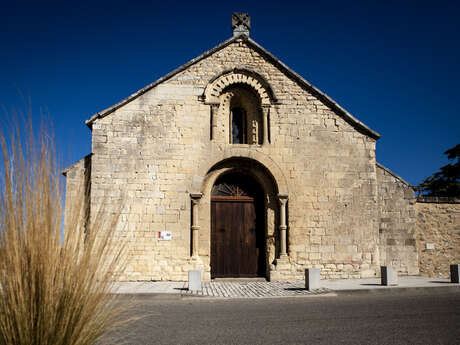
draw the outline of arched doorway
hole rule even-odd
[[[266,271],[265,211],[264,193],[258,182],[246,172],[238,172],[232,171],[219,177],[214,184],[211,197],[211,278],[224,277],[266,277]]]

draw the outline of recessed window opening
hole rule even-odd
[[[232,131],[231,136],[233,144],[247,144],[246,123],[247,119],[246,118],[246,111],[241,108],[232,108]]]

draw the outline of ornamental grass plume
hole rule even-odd
[[[109,218],[103,207],[89,218],[85,217],[86,212],[85,195],[88,191],[81,189],[80,196],[73,200],[73,208],[66,215],[66,228],[63,232],[63,219],[64,215],[62,179],[58,167],[52,140],[46,131],[41,131],[38,140],[34,140],[33,131],[29,121],[26,144],[22,139],[21,131],[16,129],[11,136],[0,135],[3,156],[0,181],[1,194],[0,199],[0,344],[29,345],[33,344],[48,345],[84,345],[96,343],[101,337],[116,322],[118,306],[111,291],[113,287],[113,273],[123,271],[123,247],[112,242],[113,234],[120,211],[112,211]]]

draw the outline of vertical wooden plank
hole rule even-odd
[[[255,204],[251,202],[250,207],[250,212],[251,226],[250,230],[251,240],[252,264],[252,271],[251,273],[255,276],[257,276],[258,268],[258,261],[257,240],[257,234],[258,236],[257,229],[256,217]]]
[[[223,235],[222,240],[223,240],[220,254],[222,257],[222,272],[221,272],[223,276],[228,276],[232,271],[231,262],[232,264],[231,258],[229,258],[228,248],[231,243],[232,235],[232,226],[231,222],[232,214],[232,210],[230,206],[227,202],[220,202],[221,209],[219,215],[223,223],[222,228],[226,230],[221,234]]]
[[[235,276],[240,276],[241,272],[242,254],[243,256],[241,245],[241,208],[239,203],[235,202],[230,203],[232,211],[231,219],[228,220],[232,225],[232,242],[227,254],[228,257],[231,258],[231,272],[228,274]]]
[[[217,243],[218,241],[216,233],[216,224],[217,220],[216,207],[216,202],[211,202],[211,276],[213,279],[216,275],[218,271],[217,264]]]
[[[241,276],[246,274],[247,268],[247,256],[245,232],[245,216],[244,203],[237,202],[239,203],[235,203],[238,209],[238,215],[235,219],[236,226],[238,230],[238,256],[237,260],[238,266],[238,275]]]
[[[241,224],[241,231],[242,259],[241,257],[242,265],[242,270],[241,274],[245,276],[249,275],[250,263],[250,253],[248,244],[248,235],[249,231],[248,230],[249,223],[247,208],[248,203],[240,203],[242,216],[240,224]]]
[[[228,222],[228,217],[227,206],[225,202],[218,202],[218,206],[219,206],[218,210],[219,226],[219,230],[220,244],[218,254],[219,252],[219,265],[220,267],[219,272],[220,276],[227,276],[229,271],[228,267],[229,261],[226,252],[226,247],[227,249],[230,233],[230,225]]]
[[[215,234],[215,224],[216,220],[215,213],[215,202],[211,202],[211,256],[210,260],[211,268],[211,277],[212,279],[215,275],[215,264],[216,266],[215,259],[215,245],[216,241]]]

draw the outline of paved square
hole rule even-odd
[[[188,283],[185,283],[183,295],[229,298],[260,298],[283,297],[289,297],[324,294],[333,291],[326,288],[322,288],[311,291],[305,289],[305,280],[295,280],[297,281],[281,282],[216,282],[212,281],[203,283],[202,291],[188,291]]]

